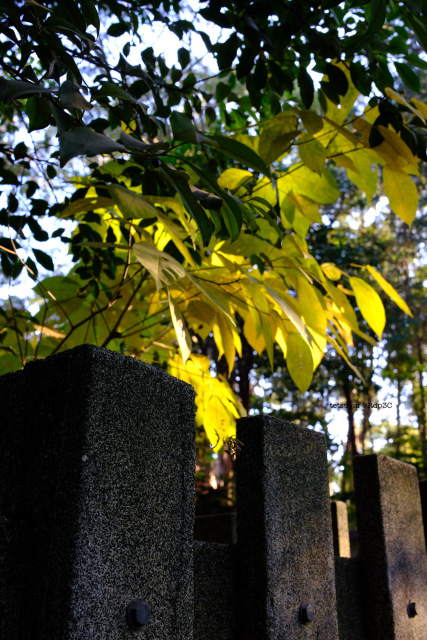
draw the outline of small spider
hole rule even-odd
[[[233,462],[241,452],[241,450],[244,444],[234,436],[229,436],[227,439],[222,438],[224,449],[224,451],[232,458]],[[217,437],[217,441],[214,446],[211,446],[212,449],[215,449],[219,442],[221,438],[216,429],[215,432]]]

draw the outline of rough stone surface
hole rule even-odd
[[[236,640],[236,545],[195,541],[194,546],[194,640]]]
[[[427,479],[419,483],[421,502],[424,531],[424,534],[427,548]]]
[[[236,461],[237,483],[239,578],[239,640],[338,640],[333,549],[326,448],[324,435],[265,415],[238,420],[237,437],[244,445]],[[314,620],[304,625],[299,618],[299,608],[305,604],[312,604],[316,610]]]
[[[0,449],[0,537],[0,639],[9,640],[123,640],[137,637],[146,640],[188,640],[192,638],[193,616],[193,574],[192,565],[194,513],[194,389],[164,373],[135,359],[87,344],[55,356],[28,364],[23,371],[1,377],[2,435]],[[134,597],[144,598],[151,608],[151,621],[139,632],[127,628],[126,607]]]
[[[196,516],[195,523],[195,529],[194,536],[195,540],[209,542],[216,542],[226,544],[235,544],[237,541],[237,516],[236,512],[214,514]]]
[[[363,591],[361,571],[361,560],[358,558],[347,558],[335,557],[335,573],[339,636],[339,640],[367,640],[364,622],[365,614],[363,607],[363,600],[362,595]]]
[[[333,534],[334,556],[338,557],[347,558],[351,557],[347,507],[346,503],[342,501],[332,501],[331,504],[332,528]]]
[[[365,609],[367,614],[369,640],[427,640],[427,562],[418,483],[416,469],[411,465],[381,455],[369,455],[354,458],[355,493],[358,525],[364,574]],[[413,617],[408,617],[408,605],[415,602],[417,615]]]

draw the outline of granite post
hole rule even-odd
[[[369,640],[425,640],[427,631],[427,561],[417,474],[414,466],[380,455],[368,455],[354,457],[354,472],[356,508],[364,577],[365,608]]]
[[[238,640],[338,640],[334,570],[334,562],[326,448],[326,442],[323,434],[267,416],[239,419],[237,427],[237,438],[244,444],[236,460],[237,490],[239,602]]]
[[[195,437],[194,428],[194,392],[190,386],[137,360],[95,346],[84,345],[46,359],[29,363],[22,371],[0,377],[0,395],[2,410],[2,435],[0,449],[0,638],[7,640],[124,640],[134,638],[149,640],[191,640],[193,624],[193,556]],[[146,602],[131,621],[138,628],[132,629],[127,619],[127,606],[136,597]]]

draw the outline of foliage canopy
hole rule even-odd
[[[212,444],[233,434],[234,420],[245,411],[224,376],[211,376],[210,335],[231,373],[244,341],[258,353],[266,352],[273,368],[273,345],[280,344],[290,375],[302,392],[308,389],[328,343],[348,364],[354,334],[373,344],[384,332],[385,314],[380,291],[410,315],[404,300],[376,269],[365,262],[356,266],[357,276],[331,262],[318,262],[310,253],[306,238],[310,226],[321,225],[324,205],[341,206],[337,176],[344,172],[369,203],[376,196],[379,178],[393,213],[410,226],[417,212],[420,161],[424,161],[427,108],[416,96],[421,84],[414,68],[425,69],[427,64],[418,53],[427,46],[427,35],[422,4],[416,0],[397,3],[378,0],[359,4],[329,0],[318,5],[305,1],[205,2],[197,15],[228,32],[215,42],[209,28],[190,18],[191,9],[177,2],[154,2],[74,0],[66,3],[4,0],[1,7],[0,78],[1,126],[4,133],[0,158],[0,178],[9,200],[0,213],[2,270],[6,278],[15,279],[24,271],[34,280],[39,309],[31,313],[11,300],[1,311],[1,373],[21,367],[25,361],[90,341],[167,367],[171,373],[192,383],[198,393],[198,422],[204,425]],[[160,22],[180,39],[198,35],[217,62],[219,74],[205,79],[188,46],[181,46],[171,67],[150,47],[142,49],[140,26]],[[66,274],[59,273],[45,243],[50,238],[42,223],[48,216],[57,223],[52,235],[68,244],[75,266]],[[106,52],[106,40],[126,37],[117,60]],[[317,90],[308,69],[309,64],[323,77]],[[399,78],[408,90],[405,96],[394,86]],[[369,333],[361,327],[355,307],[369,326]],[[61,225],[61,221],[74,221],[73,230]],[[59,194],[65,180],[67,195]]]

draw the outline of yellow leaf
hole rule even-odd
[[[305,196],[291,192],[288,194],[287,198],[303,215],[306,218],[311,222],[321,223],[322,221],[319,211],[319,207],[317,203],[310,199]]]
[[[287,339],[287,352],[286,361],[289,374],[296,385],[301,392],[305,393],[311,384],[313,373],[313,363],[311,350],[307,343],[298,333],[293,332],[288,334]]]
[[[298,120],[296,116],[289,112],[282,112],[264,124],[262,128],[259,143],[258,153],[267,165],[280,157],[285,153],[289,151],[293,139],[298,136],[298,132],[297,128]]]
[[[412,317],[413,316],[408,306],[391,284],[386,281],[385,279],[376,269],[369,265],[367,265],[367,269],[377,282],[382,288],[385,292],[396,304],[399,308]]]
[[[383,183],[385,195],[388,197],[391,209],[395,213],[405,222],[410,226],[415,218],[418,202],[418,193],[415,185],[410,176],[402,171],[395,170],[387,166],[383,170]]]
[[[405,159],[408,164],[414,165],[418,165],[419,160],[414,155],[407,145],[397,133],[391,129],[382,125],[378,125],[378,129],[381,134],[384,138],[386,142],[390,145],[395,153]]]
[[[341,277],[341,270],[333,263],[323,263],[321,266],[322,270],[327,277],[331,280],[339,280]]]
[[[421,110],[418,110],[411,105],[403,96],[396,92],[392,89],[388,87],[385,88],[385,93],[387,97],[394,100],[405,107],[419,117],[424,123],[426,122],[423,114]],[[418,100],[412,99],[410,100],[417,106],[416,102],[420,104],[422,108],[424,108],[427,116],[427,108],[421,103]]]
[[[235,347],[232,330],[227,320],[221,314],[217,314],[216,322],[213,326],[213,330],[214,338],[218,348],[219,356],[220,358],[223,354],[225,356],[228,366],[229,373],[230,375],[234,367],[235,357]]]
[[[64,332],[58,330],[53,328],[51,328],[45,325],[41,325],[35,324],[33,326],[35,330],[40,332],[43,336],[50,337],[56,339],[63,339],[65,336]]]
[[[279,191],[279,197],[280,201],[291,191],[306,196],[316,202],[323,204],[329,204],[335,202],[340,195],[335,178],[329,170],[325,169],[320,177],[306,166],[302,165],[293,165],[290,169],[287,174],[278,179],[277,184]]]
[[[417,109],[416,108],[415,112],[422,121],[425,122],[427,118],[427,105],[424,104],[418,100],[414,98],[411,98],[411,102],[415,105]]]
[[[360,278],[354,277],[350,277],[349,280],[355,295],[357,304],[362,315],[368,324],[381,340],[382,333],[384,329],[386,320],[384,306],[378,294],[370,285]]]
[[[247,182],[254,176],[248,171],[236,168],[231,168],[226,170],[219,176],[218,181],[218,185],[224,189],[228,189],[232,191],[236,190],[246,182]]]
[[[168,297],[171,316],[178,342],[181,352],[184,366],[191,352],[192,343],[191,338],[185,326],[184,320],[177,304],[174,300],[169,290],[168,291]]]

